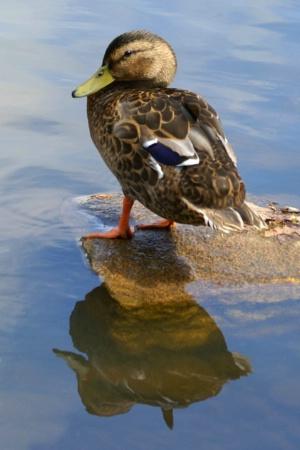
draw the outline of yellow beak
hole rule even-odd
[[[108,85],[114,81],[114,79],[110,73],[106,65],[100,68],[91,78],[77,87],[72,93],[72,97],[77,98],[91,95]]]

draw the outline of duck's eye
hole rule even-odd
[[[126,57],[128,57],[132,54],[132,50],[127,50],[124,52],[124,56]]]

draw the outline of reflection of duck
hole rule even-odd
[[[219,118],[214,110],[202,97],[189,91],[167,88],[176,73],[176,57],[170,45],[158,36],[146,31],[133,31],[119,36],[109,45],[104,56],[103,65],[92,78],[78,87],[73,93],[74,97],[88,96],[88,116],[91,136],[105,162],[121,184],[125,195],[119,227],[108,232],[91,234],[86,237],[132,237],[133,233],[129,226],[129,215],[134,201],[138,200],[149,209],[166,219],[155,226],[171,226],[175,221],[195,225],[205,224],[226,231],[243,229],[243,221],[261,229],[264,225],[263,220],[244,202],[245,188],[236,168],[236,158],[233,150],[224,135]]]
[[[164,304],[144,304],[133,309],[125,309],[112,297],[104,284],[87,295],[86,299],[77,303],[70,319],[70,332],[74,345],[79,351],[87,354],[87,360],[81,355],[70,352],[55,350],[56,354],[64,359],[75,372],[77,376],[79,394],[88,412],[103,416],[109,416],[126,412],[136,403],[158,406],[162,409],[165,420],[169,427],[173,426],[173,409],[187,406],[192,403],[207,399],[218,394],[226,382],[248,374],[252,370],[248,359],[238,354],[229,352],[222,333],[211,317],[187,293],[185,299]]]

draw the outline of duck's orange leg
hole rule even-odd
[[[125,196],[123,200],[123,204],[122,213],[119,222],[118,227],[114,228],[107,232],[97,232],[93,233],[83,236],[83,239],[106,238],[114,239],[115,238],[121,238],[125,239],[133,237],[134,233],[133,227],[129,227],[129,220],[130,214],[134,201],[129,198]]]
[[[143,229],[160,228],[170,228],[176,226],[176,222],[174,221],[167,220],[164,220],[150,224],[142,224],[137,226],[138,229]]]

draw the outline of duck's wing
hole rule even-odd
[[[120,120],[114,125],[113,135],[119,139],[136,141],[137,137],[142,148],[147,150],[152,158],[159,164],[181,167],[185,166],[196,165],[200,162],[200,153],[205,152],[212,160],[216,159],[215,149],[221,146],[235,165],[236,161],[234,152],[224,135],[218,115],[203,98],[187,91],[171,90],[164,91],[159,90],[152,92],[142,92],[133,97],[126,98],[119,102],[118,109]]]
[[[235,154],[224,134],[219,117],[212,107],[201,97],[188,91],[166,90],[143,91],[122,95],[117,106],[119,119],[114,123],[113,136],[122,142],[121,147],[133,166],[143,174],[137,180],[146,179],[145,183],[156,186],[159,180],[166,177],[164,186],[168,187],[168,180],[176,179],[176,196],[191,212],[203,217],[204,222],[211,226],[227,231],[241,229],[244,221],[255,225],[255,221],[244,202],[245,194],[245,186],[237,171]],[[258,226],[262,222],[258,219]]]
[[[176,99],[191,116],[195,123],[191,127],[190,133],[195,147],[202,150],[206,148],[205,146],[201,145],[203,142],[203,136],[205,136],[209,143],[210,153],[211,157],[215,160],[215,156],[211,148],[220,141],[223,147],[234,164],[236,165],[237,159],[234,150],[226,138],[222,128],[221,120],[216,112],[202,96],[189,91],[182,91],[174,90],[172,98]],[[220,148],[220,144],[216,146]]]

